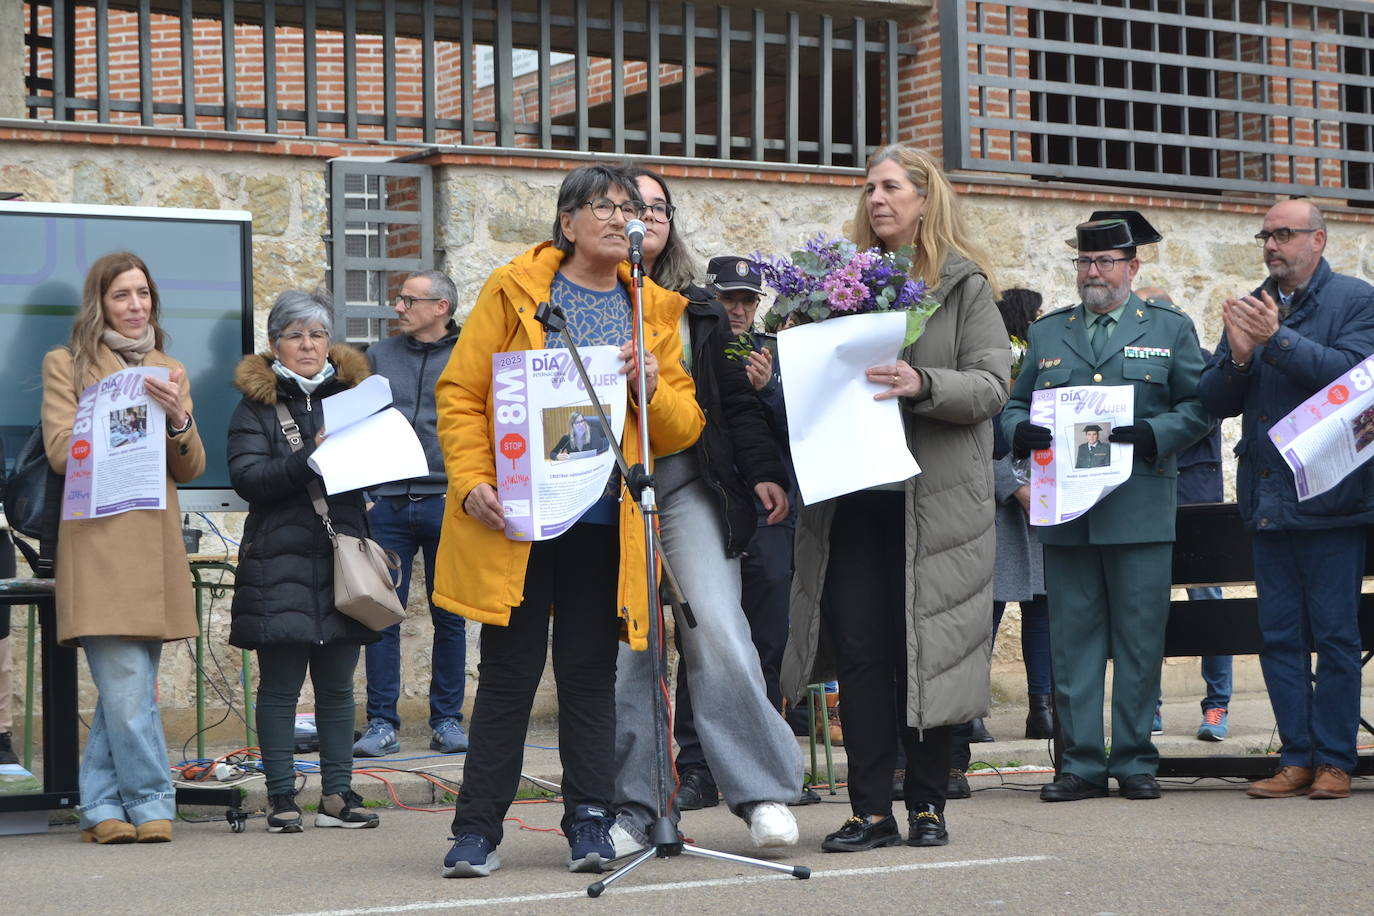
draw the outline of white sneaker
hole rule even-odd
[[[647,838],[626,818],[621,817],[610,829],[609,834],[614,850],[614,861],[639,853],[648,848]]]
[[[785,805],[777,802],[766,801],[757,803],[750,809],[747,815],[751,836],[757,847],[774,847],[794,845],[798,842],[799,832],[795,818]]]

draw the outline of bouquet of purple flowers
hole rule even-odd
[[[940,303],[930,300],[925,282],[908,276],[913,249],[907,245],[895,252],[882,252],[878,247],[860,251],[855,243],[844,238],[830,239],[820,233],[788,257],[767,258],[758,253],[754,256],[766,284],[777,294],[763,322],[767,331],[841,316],[875,312],[906,311],[907,327],[903,348],[914,342]]]

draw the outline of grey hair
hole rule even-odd
[[[332,334],[332,309],[329,301],[319,294],[296,290],[285,290],[278,295],[269,314],[267,324],[267,334],[269,342],[275,344],[282,332],[294,324],[317,322]]]
[[[612,187],[618,188],[634,200],[639,200],[639,195],[635,181],[623,168],[601,165],[578,167],[567,174],[560,187],[551,238],[554,246],[567,255],[573,255],[576,246],[562,232],[561,217],[564,213],[575,214],[584,203],[603,195]]]
[[[424,279],[428,281],[431,295],[437,298],[447,300],[449,304],[448,314],[451,318],[456,310],[458,293],[455,282],[444,272],[435,270],[411,273],[404,279]]]
[[[1305,199],[1304,202],[1308,205],[1309,211],[1309,227],[1326,233],[1327,227],[1323,212],[1315,202]]]

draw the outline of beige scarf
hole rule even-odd
[[[102,331],[102,342],[113,351],[128,366],[141,366],[147,353],[154,349],[155,333],[152,324],[145,325],[143,334],[137,339],[131,339],[107,327]]]

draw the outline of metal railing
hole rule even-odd
[[[616,0],[67,0],[34,0],[28,25],[27,106],[31,117],[432,144],[442,143],[834,165],[861,165],[868,151],[895,133],[899,67],[910,64],[915,48],[899,42],[897,21],[783,11]]]
[[[1304,4],[1279,0],[1034,0],[1013,4],[941,0],[940,21],[945,59],[945,150],[947,167],[1019,173],[1038,177],[1162,186],[1192,191],[1314,195],[1374,203],[1374,3],[1348,0]]]

